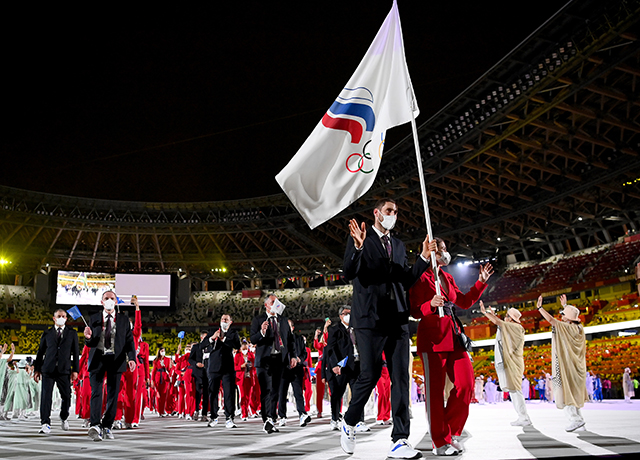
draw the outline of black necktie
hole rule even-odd
[[[278,324],[276,317],[275,316],[270,318],[271,326],[274,332],[276,349],[279,350],[281,349],[283,345],[282,342],[279,331]]]
[[[62,328],[59,327],[57,330],[57,342],[59,343],[62,337]]]
[[[383,235],[381,238],[386,249],[387,255],[391,260],[392,253],[392,249],[389,237],[388,235]]]
[[[105,335],[104,348],[106,349],[110,349],[111,347],[112,338],[111,333],[112,326],[111,321],[111,314],[108,314],[106,323],[105,328]]]

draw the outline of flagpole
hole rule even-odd
[[[417,162],[417,166],[420,184],[427,230],[429,238],[433,239],[434,237],[432,229],[426,191],[426,187],[423,170],[415,118],[413,110],[411,110],[411,123],[415,148]],[[434,274],[435,282],[436,294],[441,296],[441,287],[435,253],[432,250],[430,258],[432,270]],[[444,316],[443,306],[438,307],[438,313],[440,317]]]

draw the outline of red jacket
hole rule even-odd
[[[239,351],[235,354],[234,361],[234,368],[236,372],[236,382],[239,386],[245,377],[245,373],[246,369],[241,367],[242,364],[244,364],[244,356],[241,351],[237,350]],[[254,369],[255,359],[255,354],[251,352],[247,352],[246,356],[248,360],[251,364],[251,369]],[[249,379],[251,376],[251,371],[249,374]]]
[[[417,346],[419,354],[427,351],[440,352],[452,352],[454,345],[453,320],[450,316],[439,317],[437,307],[431,308],[431,299],[436,295],[434,275],[429,268],[423,273],[418,282],[410,289],[409,296],[411,308],[411,315],[415,318],[420,320],[417,336]],[[464,310],[470,308],[480,297],[487,285],[478,280],[468,293],[464,294],[460,291],[452,276],[446,272],[440,269],[440,278],[443,286],[442,296]]]

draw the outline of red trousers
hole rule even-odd
[[[137,370],[133,372],[127,370],[122,374],[126,383],[126,398],[124,410],[124,416],[125,422],[131,424],[134,420],[136,412],[136,399],[139,381],[139,378]]]
[[[305,405],[305,411],[308,412],[310,411],[310,402],[312,395],[313,390],[310,378],[308,374],[309,373],[305,373],[305,376],[303,380],[303,386]]]
[[[253,414],[257,414],[258,411],[261,410],[261,394],[256,372],[252,370],[251,387],[250,409]]]
[[[166,412],[167,399],[169,395],[169,387],[170,383],[168,380],[164,380],[161,384],[160,379],[156,379],[155,383],[156,409],[159,415],[165,414]]]
[[[323,383],[320,373],[319,365],[316,369],[316,404],[318,416],[322,416],[325,388],[325,383]]]
[[[249,415],[249,409],[251,398],[252,385],[252,381],[251,377],[247,378],[243,378],[238,384],[240,392],[240,402],[241,414],[242,418],[247,418]]]
[[[376,389],[378,396],[378,411],[377,420],[386,421],[391,418],[391,388],[390,390],[391,382],[388,371],[383,371],[377,384]]]
[[[145,371],[143,365],[139,364],[136,370],[137,375],[137,379],[138,385],[136,386],[135,399],[135,404],[134,409],[133,418],[131,423],[140,424],[140,419],[145,407],[146,397],[146,390]]]
[[[473,369],[467,353],[457,343],[453,352],[440,352],[426,351],[421,357],[425,374],[425,403],[432,441],[436,448],[451,443],[451,436],[457,436],[461,434],[469,414],[469,405],[473,395],[474,385]],[[447,400],[446,409],[444,403],[444,394],[445,378],[447,374],[454,386]]]
[[[91,393],[90,380],[88,375],[80,381],[79,392],[77,396],[80,402],[80,405],[78,414],[80,418],[86,420],[90,418],[90,405]]]

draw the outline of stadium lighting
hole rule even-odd
[[[3,257],[4,258],[0,258],[0,265],[5,266],[3,265],[11,264],[12,262],[8,260]]]

